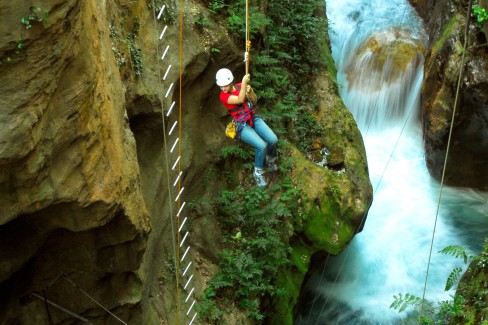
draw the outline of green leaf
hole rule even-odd
[[[454,268],[448,277],[447,281],[446,282],[445,291],[447,291],[451,289],[455,284],[458,280],[462,271],[462,269],[461,267],[457,267],[455,268]]]
[[[451,245],[444,248],[440,251],[438,252],[440,253],[453,256],[457,258],[462,258],[465,264],[470,260],[472,259],[472,256],[468,255],[468,253],[464,247],[463,246],[455,245]]]

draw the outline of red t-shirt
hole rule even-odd
[[[239,96],[240,90],[239,90],[235,87],[234,86],[234,91],[228,93],[224,92],[221,92],[220,95],[220,99],[224,105],[227,109],[232,109],[241,105],[234,104],[230,104],[229,105],[228,100],[231,95]],[[241,87],[241,83],[239,83],[235,85],[239,87]]]
[[[246,99],[243,104],[228,104],[228,100],[231,95],[239,96],[240,90],[237,89],[237,87],[241,88],[241,83],[237,83],[234,91],[228,93],[224,92],[220,92],[220,99],[229,112],[233,117],[236,122],[243,122],[251,119],[251,127],[252,125],[251,111],[247,104]]]

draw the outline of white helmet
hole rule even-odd
[[[231,84],[234,78],[232,73],[229,69],[225,68],[221,69],[216,73],[216,82],[218,86],[223,87],[221,86],[226,86]]]

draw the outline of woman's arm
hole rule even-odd
[[[232,95],[230,96],[228,100],[228,104],[234,104],[236,105],[241,104],[244,102],[245,102],[246,97],[246,93],[247,85],[250,79],[250,75],[248,74],[243,77],[242,82],[241,88],[238,96]]]

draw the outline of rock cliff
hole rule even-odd
[[[179,48],[178,6],[173,2],[151,1],[85,0],[46,0],[39,6],[0,0],[0,173],[0,324],[75,324],[77,320],[88,319],[94,324],[113,324],[116,316],[131,324],[175,324],[179,298],[170,271],[175,259],[174,189],[167,185],[175,177],[168,167],[168,130],[177,118],[177,114],[164,118],[172,102],[181,107],[184,129],[180,141],[184,153],[181,160],[187,200],[216,196],[222,187],[221,176],[209,177],[218,167],[214,162],[226,140],[223,136],[225,113],[218,100],[218,90],[214,85],[215,72],[222,66],[242,70],[241,53],[226,30],[215,21],[212,30],[194,22],[212,20],[201,3],[185,2],[181,62]],[[286,151],[295,162],[294,184],[304,193],[302,200],[311,219],[297,228],[293,238],[295,250],[303,253],[291,268],[290,296],[278,304],[289,318],[312,255],[320,250],[337,255],[361,227],[372,199],[362,139],[351,116],[341,102],[331,77],[325,74],[318,82],[321,109],[317,116],[327,132],[317,141],[331,152],[329,159],[331,169],[321,167],[306,158],[291,143]],[[220,246],[218,217],[192,219],[191,258],[195,266],[195,286],[201,291],[216,268]],[[164,48],[158,38],[165,24],[169,27],[163,41],[172,47],[163,67],[160,59]],[[163,4],[169,5],[161,21],[154,18]],[[174,67],[163,82],[161,77],[169,63]],[[169,83],[174,85],[165,98]],[[219,49],[217,58],[211,49]]]
[[[453,0],[445,2],[427,1],[411,1],[425,21],[430,37],[430,52],[427,56],[425,67],[425,79],[422,95],[422,113],[427,167],[432,175],[440,180],[443,168],[454,105],[457,103],[444,183],[454,186],[471,187],[486,191],[488,187],[488,176],[485,171],[488,167],[488,97],[488,53],[486,29],[486,21],[484,25],[478,24],[475,17],[471,17],[468,32],[467,47],[464,48],[467,19],[466,2]],[[486,1],[473,1],[473,5],[487,8]],[[459,73],[463,69],[459,90],[457,97]]]

